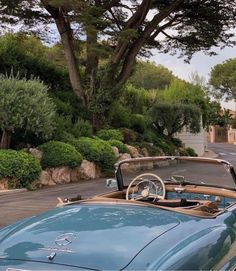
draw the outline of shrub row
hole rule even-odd
[[[9,179],[9,186],[13,186],[13,182],[15,187],[15,188],[28,187],[32,181],[36,180],[39,176],[41,172],[41,167],[39,161],[32,156],[32,155],[27,153],[23,151],[5,150],[1,150],[0,153],[0,179],[7,178]]]
[[[81,164],[83,157],[88,160],[97,163],[104,171],[111,172],[116,161],[115,155],[111,146],[116,146],[119,150],[119,152],[124,153],[128,151],[124,143],[118,140],[113,139],[106,141],[99,139],[83,137],[79,139],[73,139],[69,144],[56,141],[50,141],[38,147],[43,153],[41,164],[43,168],[63,166],[76,167]],[[38,178],[42,169],[38,160],[31,155],[23,151],[5,150],[0,150],[0,179],[7,178],[9,179],[9,185],[16,187],[29,187],[31,182]],[[158,145],[151,146],[149,143],[143,143],[137,147],[147,148],[150,155],[158,155],[164,147],[169,153],[167,154],[173,154],[174,148],[173,146],[167,148],[168,144],[163,140],[161,140]],[[179,151],[180,155],[185,156],[198,156],[192,148],[180,148]],[[161,144],[162,148],[159,148]]]
[[[84,137],[81,138],[76,140],[71,141],[70,143],[75,146],[76,150],[80,152],[83,156],[86,159],[93,162],[98,163],[98,165],[100,165],[103,170],[108,171],[112,171],[115,163],[116,161],[115,155],[109,143],[103,140]]]

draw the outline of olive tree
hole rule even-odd
[[[2,131],[1,143],[0,148],[9,148],[10,146],[12,133],[19,128],[23,129],[26,131],[30,131],[37,135],[44,137],[50,137],[54,128],[54,124],[55,108],[53,103],[47,93],[47,86],[36,79],[29,80],[25,79],[20,80],[12,75],[10,76],[6,76],[0,75],[0,127]]]
[[[196,105],[191,104],[171,103],[164,102],[162,103],[156,103],[151,109],[151,116],[153,123],[155,127],[159,133],[166,134],[170,138],[176,133],[180,131],[185,127],[191,131],[189,132],[196,133],[200,132],[201,118],[201,112]]]

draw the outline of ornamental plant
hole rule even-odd
[[[51,137],[54,127],[55,107],[47,92],[49,88],[37,79],[26,80],[25,78],[21,79],[12,75],[8,76],[0,75],[0,127],[2,131],[1,145],[0,146],[3,149],[10,148],[11,137],[15,130],[20,128],[33,133],[38,136],[46,138]]]
[[[83,156],[84,158],[88,160],[96,163],[105,171],[110,172],[113,170],[116,160],[115,155],[110,144],[104,140],[91,138],[83,137],[78,140],[74,140],[71,142],[75,147]]]
[[[38,178],[41,172],[41,167],[39,161],[30,154],[27,153],[23,151],[7,150],[0,150],[0,179],[5,178],[9,179],[8,180],[8,185],[13,187],[13,183],[16,188],[27,187],[29,187],[31,182],[32,182]]]
[[[69,144],[57,141],[50,141],[48,142],[43,144],[38,147],[38,149],[42,151],[43,155],[41,163],[43,168],[55,167],[64,166],[68,166],[72,168],[76,167],[80,165],[82,161],[82,156],[75,148],[75,147]]]

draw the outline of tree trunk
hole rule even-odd
[[[82,102],[86,107],[87,103],[86,98],[84,93],[78,68],[78,64],[74,53],[73,42],[72,34],[71,33],[70,25],[60,13],[55,19],[56,24],[61,37],[61,40],[68,65],[69,75],[72,88],[75,94],[81,99]]]
[[[10,147],[11,140],[12,134],[12,132],[8,130],[3,130],[1,141],[0,149],[9,149]]]
[[[86,70],[85,75],[86,73],[86,79],[87,89],[90,90],[86,93],[86,97],[88,102],[88,104],[91,99],[91,97],[95,94],[97,85],[97,74],[98,62],[99,60],[97,54],[95,50],[97,45],[97,33],[96,29],[91,29],[87,31],[87,55]]]

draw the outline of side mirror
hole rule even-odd
[[[106,182],[106,187],[109,188],[118,188],[117,181],[116,179],[107,179]]]

